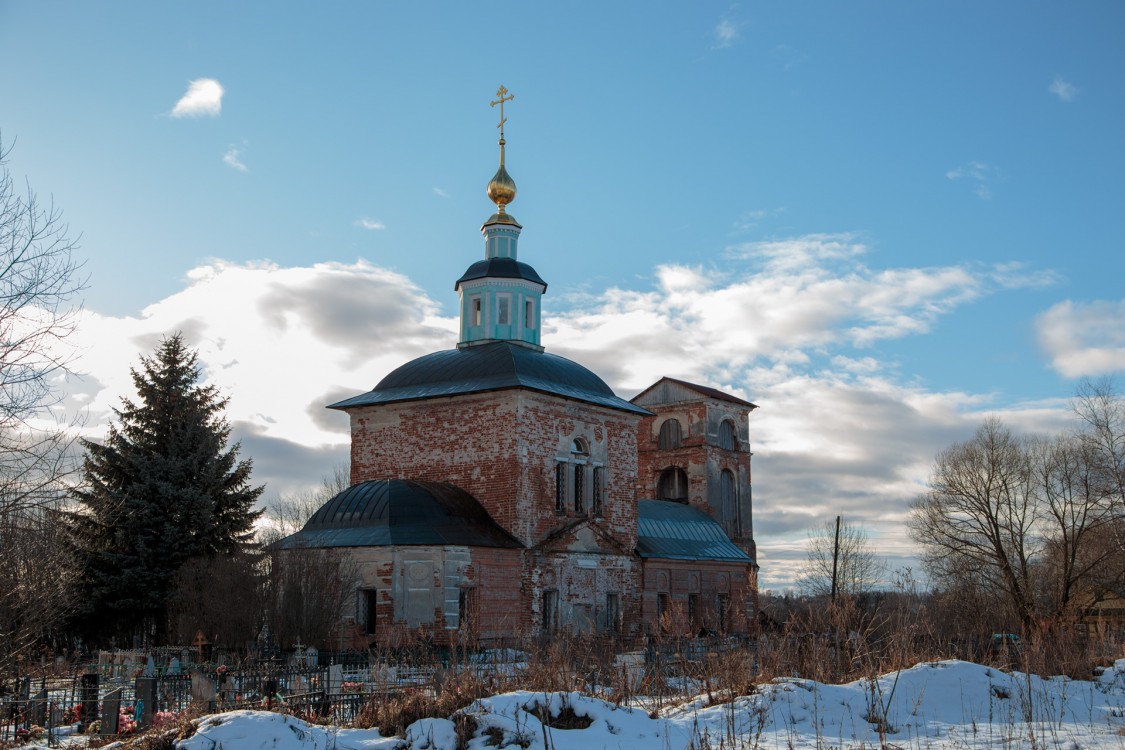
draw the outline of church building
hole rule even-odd
[[[356,648],[391,642],[406,633],[424,632],[437,643],[490,641],[567,632],[629,637],[660,633],[746,634],[754,629],[757,585],[752,513],[748,417],[756,405],[712,388],[666,377],[626,401],[588,368],[545,351],[541,338],[542,299],[548,284],[517,255],[521,226],[508,211],[517,189],[506,169],[503,105],[513,97],[500,87],[499,168],[486,189],[497,210],[483,223],[484,259],[471,264],[454,285],[460,301],[460,335],[456,348],[419,357],[391,372],[370,391],[329,406],[349,414],[351,426],[351,486],[324,504],[300,531],[277,543],[278,550],[332,549],[349,557],[359,574],[353,604],[343,613],[345,643]]]

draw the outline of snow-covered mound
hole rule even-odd
[[[826,685],[803,679],[784,679],[760,686],[754,694],[713,706],[703,697],[653,718],[644,709],[619,706],[584,694],[515,692],[479,700],[462,712],[476,719],[470,749],[525,747],[541,750],[574,750],[667,748],[671,750],[700,747],[755,748],[879,747],[881,743],[903,747],[950,748],[1034,747],[1053,748],[1125,748],[1125,662],[1122,658],[1095,681],[1077,681],[1062,677],[1044,679],[953,660],[921,664],[908,670],[841,685]],[[377,730],[350,730],[313,726],[288,716],[241,710],[201,719],[195,736],[178,743],[179,750],[394,750],[456,750],[457,740],[453,720],[427,719],[411,725],[404,738],[385,738]]]

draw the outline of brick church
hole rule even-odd
[[[359,574],[353,605],[343,612],[345,639],[353,647],[390,642],[405,633],[425,632],[437,643],[570,633],[597,633],[628,638],[658,632],[744,634],[754,628],[758,578],[753,535],[748,417],[755,405],[715,389],[665,377],[630,400],[619,398],[593,371],[545,351],[541,343],[541,301],[548,284],[516,254],[521,226],[507,210],[517,190],[505,167],[503,103],[512,97],[501,87],[500,166],[486,189],[497,210],[484,222],[485,258],[471,264],[454,285],[460,299],[460,338],[456,348],[422,356],[389,373],[374,389],[330,406],[349,414],[351,426],[351,486],[321,506],[302,530],[278,543],[279,549],[328,548],[349,556]]]

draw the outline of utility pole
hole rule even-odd
[[[841,519],[839,515],[836,518],[835,535],[833,555],[831,590],[831,601],[834,606],[836,602],[838,588],[837,584],[839,551],[840,539],[840,531]]]

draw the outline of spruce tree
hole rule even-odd
[[[170,597],[178,574],[188,561],[235,555],[251,548],[254,522],[261,513],[252,507],[264,488],[250,485],[251,461],[238,459],[239,443],[228,447],[230,428],[222,414],[228,402],[213,386],[200,386],[197,356],[178,334],[164,340],[152,358],[141,357],[141,368],[131,370],[139,401],[124,400],[103,444],[85,440],[84,483],[74,494],[81,508],[71,516],[72,537],[84,567],[78,597],[82,611],[75,630],[95,639],[141,635],[164,639]]]

